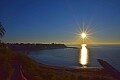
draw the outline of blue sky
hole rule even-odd
[[[77,33],[82,26],[83,22],[85,24],[85,28],[89,26],[89,29],[93,31],[90,32],[95,34],[90,35],[92,36],[91,40],[93,40],[89,43],[120,43],[120,1],[118,0],[1,0],[0,3],[0,20],[5,28],[6,29],[6,33],[3,39],[6,42],[23,42],[42,43],[52,43],[50,42],[62,43],[79,44],[80,41],[79,41],[74,33]]]

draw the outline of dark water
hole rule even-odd
[[[33,59],[39,62],[51,65],[63,66],[72,67],[79,67],[80,65],[79,61],[80,57],[79,54],[80,56],[80,50],[81,46],[78,47],[80,48],[75,49],[71,48],[59,49],[45,50],[37,51],[33,51],[29,53],[29,56]],[[106,61],[112,65],[114,67],[119,70],[120,70],[120,45],[88,45],[87,47],[89,54],[88,52],[89,56],[89,60],[88,67],[101,67],[97,61],[96,59],[102,59]]]

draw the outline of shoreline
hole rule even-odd
[[[90,68],[70,68],[62,67],[52,66],[40,63],[37,62],[33,60],[29,57],[27,56],[29,55],[19,52],[15,52],[7,48],[5,48],[0,51],[1,54],[0,59],[2,64],[0,64],[1,68],[0,66],[0,79],[3,80],[11,80],[11,78],[15,78],[15,77],[19,78],[16,80],[20,80],[18,79],[20,78],[14,75],[18,75],[22,76],[28,80],[117,80],[115,79],[110,75],[106,73],[104,69]]]

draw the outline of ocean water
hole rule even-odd
[[[80,53],[81,49],[81,46],[78,46],[78,48],[69,48],[59,49],[43,50],[37,51],[33,51],[28,54],[29,57],[38,62],[50,65],[60,66],[71,67],[81,67],[80,64],[80,57],[81,51]],[[97,61],[97,59],[102,59],[106,61],[110,64],[115,68],[119,70],[120,72],[120,45],[87,45],[88,53],[88,63],[87,67],[101,67],[101,66]]]

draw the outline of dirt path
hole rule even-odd
[[[24,76],[22,70],[23,72],[22,67],[22,66],[18,60],[12,60],[11,63],[12,66],[14,71],[13,72],[12,77],[11,75],[11,80],[29,80]]]

